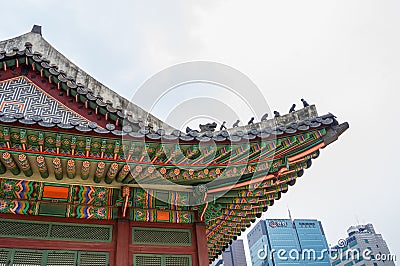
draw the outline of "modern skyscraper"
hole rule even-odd
[[[222,260],[222,255],[219,255],[221,256],[217,258],[209,265],[212,266],[224,266],[223,259]]]
[[[236,240],[232,242],[232,244],[222,253],[223,261],[223,265],[226,266],[245,266],[247,265],[244,248],[243,241],[244,240]]]
[[[223,266],[223,260],[221,259],[217,261],[215,265],[216,266]]]
[[[372,224],[362,225],[352,226],[347,230],[348,236],[347,238],[339,241],[338,245],[334,246],[333,249],[337,251],[332,253],[331,260],[333,266],[346,266],[350,265],[371,266],[394,266],[395,257],[394,254],[390,254],[388,247],[381,234],[376,233]]]
[[[267,219],[259,222],[247,235],[252,264],[254,266],[268,266],[291,265],[330,265],[327,241],[321,224],[318,220],[300,219],[293,220],[289,219]]]

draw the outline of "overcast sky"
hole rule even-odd
[[[127,98],[131,98],[134,92],[147,78],[171,65],[194,60],[210,60],[228,65],[247,75],[262,91],[271,109],[284,113],[302,97],[315,104],[320,114],[331,112],[337,116],[340,122],[348,121],[351,127],[339,140],[322,151],[320,156],[298,181],[263,217],[286,218],[288,206],[294,218],[315,218],[321,220],[330,244],[336,244],[338,239],[345,237],[347,228],[358,223],[372,223],[387,242],[390,250],[400,258],[399,206],[400,200],[398,163],[400,162],[397,135],[400,131],[400,123],[398,119],[400,74],[400,1],[297,1],[140,1],[49,1],[34,0],[14,3],[10,1],[2,17],[3,25],[0,29],[0,39],[6,39],[30,31],[33,24],[42,24],[44,37],[55,47],[79,66],[103,83]],[[172,97],[163,104],[175,104]],[[199,106],[203,113],[207,114],[205,107]],[[162,118],[163,112],[153,113]],[[193,90],[193,98],[200,92]]]

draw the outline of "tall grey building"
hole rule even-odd
[[[328,246],[323,228],[320,221],[312,219],[269,219],[262,220],[249,232],[247,236],[251,260],[253,266],[286,266],[291,265],[330,266],[331,264],[329,259]]]
[[[338,245],[334,246],[331,258],[332,266],[347,266],[351,265],[368,266],[395,266],[394,262],[396,259],[394,254],[390,254],[388,247],[381,234],[376,233],[372,224],[362,225],[352,226],[347,230],[348,236],[347,238],[339,241]]]
[[[222,255],[221,255],[213,261],[210,265],[211,266],[224,266],[223,262]]]
[[[244,247],[243,240],[236,240],[232,242],[232,244],[222,253],[223,261],[223,265],[226,266],[246,266],[247,264],[246,260]]]

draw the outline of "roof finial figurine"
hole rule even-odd
[[[186,133],[188,133],[192,131],[192,129],[191,128],[187,126],[186,129]]]
[[[199,127],[201,131],[202,132],[211,131],[211,132],[215,131],[216,126],[217,128],[217,123],[215,122],[211,123],[208,123],[204,125],[200,124],[199,123]]]
[[[238,127],[240,122],[240,120],[238,120],[232,125],[233,129],[234,127]]]
[[[306,100],[302,99],[301,100],[302,102],[304,107],[308,107],[309,105]]]
[[[249,120],[248,125],[254,124],[254,117],[253,117]]]
[[[268,113],[266,113],[262,116],[261,121],[266,121],[268,117]]]
[[[289,112],[290,113],[295,112],[295,110],[296,104],[293,104],[290,109]]]
[[[220,127],[220,131],[225,130],[227,129],[225,125],[226,124],[226,120],[225,122],[224,120]]]
[[[275,119],[276,117],[280,117],[280,113],[278,111],[274,111],[274,115]]]
[[[42,35],[42,33],[41,26],[39,25],[35,25],[37,24],[33,25],[31,32],[34,33]]]

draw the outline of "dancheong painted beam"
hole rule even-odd
[[[96,265],[158,265],[206,265],[217,256],[253,222],[287,191],[319,155],[321,150],[336,140],[348,127],[347,123],[340,124],[332,114],[319,116],[313,105],[290,114],[244,127],[239,127],[217,132],[179,132],[151,115],[147,121],[140,120],[144,111],[135,106],[126,113],[121,106],[128,104],[126,100],[97,82],[63,56],[46,42],[36,28],[33,32],[0,43],[0,85],[0,228],[0,261],[14,261],[35,253],[42,264],[56,257],[68,258],[76,265],[84,265],[90,259],[105,262]],[[72,73],[63,72],[62,65]],[[32,51],[37,46],[41,53]],[[60,66],[52,65],[53,60]]]

